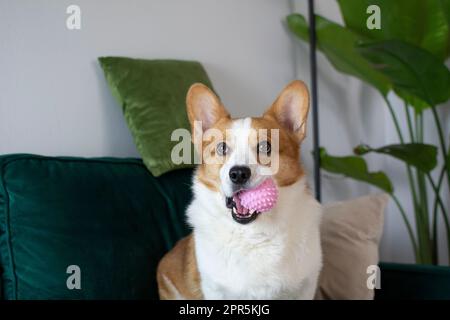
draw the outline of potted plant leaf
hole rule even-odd
[[[384,277],[396,277],[396,288],[388,288],[386,296],[402,295],[406,297],[450,298],[450,267],[440,267],[438,247],[439,232],[438,217],[445,223],[446,248],[450,258],[450,221],[448,203],[448,194],[444,194],[445,185],[450,186],[450,139],[445,134],[437,109],[450,99],[450,72],[444,63],[450,52],[450,0],[337,0],[345,25],[341,25],[316,14],[317,47],[338,71],[358,78],[375,88],[382,96],[392,118],[398,138],[396,143],[384,146],[357,145],[350,156],[331,156],[324,147],[320,149],[321,169],[368,183],[390,194],[405,222],[417,265],[382,264],[382,287]],[[369,153],[379,153],[404,162],[415,219],[410,221],[402,203],[396,195],[394,185],[384,172],[370,172],[363,156]],[[287,17],[287,24],[290,31],[304,42],[309,40],[308,24],[302,14],[292,14]],[[382,28],[367,28],[368,7],[376,5],[381,12]],[[440,142],[436,145],[425,144],[426,129],[436,130]],[[392,91],[403,101],[403,108],[396,110],[387,95]],[[434,122],[434,128],[425,128],[424,113],[430,113]],[[405,121],[407,130],[403,131],[399,121]]]

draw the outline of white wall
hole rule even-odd
[[[258,0],[151,0],[114,1],[106,0],[16,0],[0,0],[0,154],[22,152],[53,155],[104,156],[138,156],[120,109],[111,96],[96,58],[105,55],[116,55],[146,58],[168,58],[197,60],[203,63],[221,97],[235,116],[258,115],[269,105],[284,85],[294,77],[292,45],[280,21],[289,13],[288,1]],[[66,27],[66,8],[71,4],[79,4],[82,14],[82,30],[70,32]]]
[[[114,55],[147,58],[165,58],[194,59],[203,63],[222,99],[235,116],[258,115],[270,104],[284,85],[295,77],[309,81],[308,47],[290,37],[281,23],[291,10],[292,2],[297,11],[306,12],[306,0],[268,0],[113,0],[0,0],[0,154],[21,152],[54,155],[134,157],[138,155],[118,104],[113,100],[96,60],[97,56]],[[375,146],[396,142],[395,133],[385,106],[376,92],[356,79],[339,74],[321,54],[318,54],[321,144],[332,154],[349,154],[353,146],[365,141]],[[391,203],[387,211],[385,229],[381,250],[383,260],[404,262],[412,261],[412,254],[404,225],[398,212]],[[323,184],[324,202],[346,199],[377,191],[365,184],[324,174]],[[371,156],[369,160],[370,168],[386,170],[394,181],[403,201],[408,198],[403,166],[393,160],[389,161],[384,157]],[[80,5],[82,12],[82,30],[70,32],[66,27],[66,7],[71,4]],[[317,12],[336,21],[341,21],[335,0],[316,0]],[[303,149],[303,158],[312,173],[311,133]],[[429,139],[434,142],[435,137],[431,131]],[[411,205],[406,208],[412,217]]]

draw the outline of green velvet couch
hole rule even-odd
[[[175,243],[179,238],[189,233],[189,227],[185,224],[184,211],[192,196],[190,188],[192,169],[181,169],[167,173],[157,178],[153,177],[139,159],[46,157],[33,155],[0,155],[0,290],[2,299],[158,299],[155,275],[158,261]],[[382,289],[377,291],[377,299],[390,298],[418,298],[435,297],[438,293],[424,277],[414,291],[405,284],[414,272],[414,266],[409,273],[404,273],[398,265],[382,264]],[[446,268],[435,278],[450,289],[450,272]],[[71,286],[74,274],[73,267],[78,268],[77,277],[80,288]],[[424,295],[424,291],[430,291],[431,296]]]

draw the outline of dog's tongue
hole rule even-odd
[[[241,204],[241,200],[239,194],[237,194],[233,196],[233,201],[235,202],[236,208],[237,213],[243,215],[248,214],[249,210],[246,208]]]
[[[266,179],[263,183],[252,189],[245,190],[238,193],[233,196],[233,199],[236,205],[236,209],[237,213],[242,214],[247,214],[251,211],[264,212],[268,211],[274,207],[277,201],[278,195],[278,191],[274,182],[272,179]]]

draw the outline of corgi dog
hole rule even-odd
[[[192,138],[201,159],[193,178],[193,199],[187,209],[187,219],[193,230],[191,234],[178,242],[174,248],[162,258],[158,266],[157,277],[160,299],[313,299],[322,265],[322,256],[319,229],[321,217],[321,206],[312,195],[306,183],[306,175],[300,160],[300,144],[305,137],[307,116],[309,109],[309,96],[306,84],[296,79],[285,87],[273,104],[261,117],[233,119],[215,94],[203,84],[193,84],[187,94],[187,113],[192,129]],[[251,200],[259,201],[255,207],[243,205],[244,193]],[[267,182],[275,192],[265,192],[259,186]],[[266,200],[264,195],[269,195],[271,199],[268,205]]]

